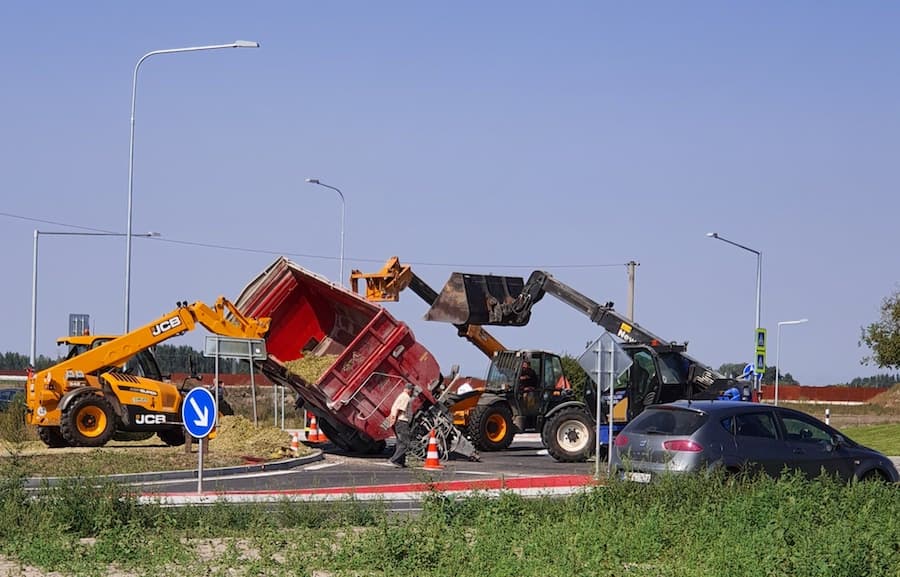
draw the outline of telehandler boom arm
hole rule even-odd
[[[611,302],[600,304],[543,271],[534,271],[526,282],[520,277],[514,277],[453,273],[443,289],[426,315],[425,319],[443,322],[503,326],[524,326],[529,322],[532,308],[546,294],[553,296],[585,315],[591,320],[626,343],[651,347],[659,353],[676,353],[692,367],[690,381],[698,390],[704,390],[716,380],[722,378],[717,372],[686,354],[686,345],[666,341],[618,313]]]
[[[532,307],[548,293],[585,315],[593,322],[627,342],[650,344],[663,347],[670,346],[668,342],[621,315],[614,309],[612,302],[601,304],[559,281],[545,271],[534,271],[525,283],[522,278],[461,273],[453,273],[441,293],[436,297],[425,319],[443,322],[506,326],[525,326],[530,320]]]
[[[242,315],[231,302],[220,296],[212,307],[198,301],[194,303],[179,302],[177,308],[146,325],[37,373],[34,380],[38,383],[64,382],[68,371],[87,373],[107,367],[121,365],[136,354],[166,340],[192,330],[199,324],[214,334],[239,338],[263,338],[269,329],[269,318],[251,319]]]
[[[365,296],[367,300],[375,302],[397,302],[399,298],[399,293],[408,287],[431,307],[438,298],[438,293],[416,274],[412,270],[410,266],[401,264],[397,256],[389,259],[383,268],[378,273],[363,273],[357,270],[351,272],[351,287],[354,292],[359,293],[359,280],[363,279],[366,284]],[[506,349],[499,341],[479,325],[463,322],[454,324],[458,331],[458,335],[469,341],[489,358],[493,358],[496,353]]]

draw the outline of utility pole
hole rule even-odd
[[[626,263],[628,274],[628,310],[627,312],[629,321],[634,322],[634,300],[635,278],[635,268],[641,264],[633,260]]]

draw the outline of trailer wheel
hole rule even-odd
[[[180,427],[171,428],[157,431],[156,434],[160,440],[168,446],[175,447],[185,445],[185,431]]]
[[[60,431],[65,440],[73,446],[99,447],[105,445],[115,433],[116,417],[112,407],[108,400],[99,394],[83,394],[72,401],[62,413]]]
[[[595,442],[595,427],[594,420],[582,409],[575,407],[564,409],[553,416],[548,423],[542,436],[545,442],[549,454],[556,460],[562,462],[583,462],[592,454]]]
[[[330,442],[342,450],[349,452],[357,452],[352,444],[349,443],[330,422],[322,418],[317,418],[317,424],[318,426]]]
[[[512,421],[512,412],[506,403],[500,402],[485,406],[477,406],[472,412],[468,427],[469,435],[477,449],[485,451],[497,451],[507,449],[512,442],[515,432],[515,428]]]
[[[59,427],[38,426],[38,434],[41,441],[49,448],[63,448],[68,446],[68,443],[61,433]]]

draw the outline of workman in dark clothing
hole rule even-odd
[[[519,384],[522,391],[527,392],[534,391],[539,385],[539,380],[537,374],[531,366],[530,361],[525,360],[522,364],[519,377]]]
[[[521,397],[526,414],[532,414],[538,410],[539,394],[538,390],[540,383],[538,376],[532,367],[530,361],[524,360],[522,364],[519,376],[519,385]]]

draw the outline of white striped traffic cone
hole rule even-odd
[[[442,470],[442,465],[440,464],[440,460],[438,452],[437,443],[434,429],[432,429],[429,436],[426,459],[423,468],[427,470]]]

